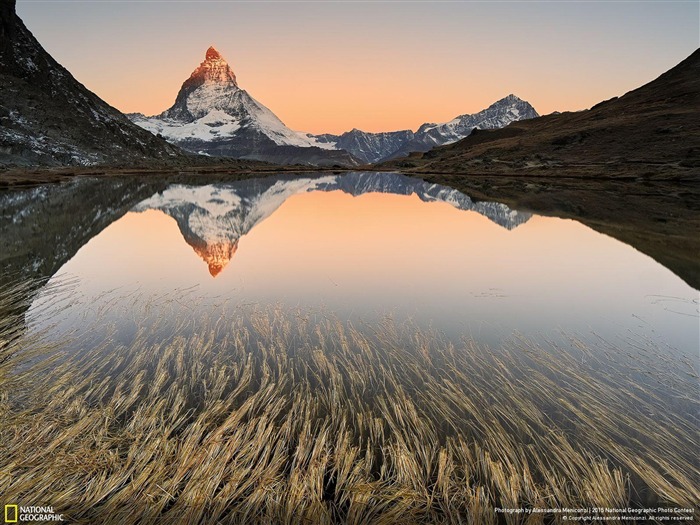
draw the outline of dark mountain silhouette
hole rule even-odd
[[[133,124],[126,117],[83,86],[45,51],[15,12],[15,0],[3,0],[0,4],[0,91],[2,95],[0,102],[0,166],[127,164],[174,161],[183,156],[180,150]]]

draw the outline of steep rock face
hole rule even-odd
[[[454,189],[393,173],[352,172],[344,175],[332,175],[320,177],[280,178],[271,177],[230,183],[199,186],[174,185],[136,205],[131,211],[141,212],[152,209],[160,210],[175,219],[184,239],[207,264],[211,275],[215,278],[230,261],[238,247],[239,239],[275,212],[286,200],[294,195],[316,191],[330,192],[341,191],[354,196],[377,192],[401,195],[415,194],[424,202],[445,202],[460,210],[474,211],[483,215],[502,227],[511,230],[530,219],[531,214],[513,210],[502,204],[493,202],[475,202],[468,196]]]
[[[372,163],[385,158],[394,152],[398,151],[406,144],[414,140],[415,135],[411,130],[377,133],[369,133],[354,129],[341,135],[322,135],[316,136],[317,140],[324,143],[332,144],[335,148],[347,151],[357,158],[366,163]]]
[[[172,107],[157,116],[149,117],[139,114],[128,115],[134,123],[190,151],[215,156],[223,156],[289,164],[339,165],[346,166],[358,165],[358,161],[344,151],[336,151],[333,147],[318,141],[313,136],[291,130],[271,111],[239,87],[235,74],[220,53],[211,46],[205,54],[205,59],[183,84]]]
[[[46,52],[16,14],[14,0],[4,0],[0,5],[0,90],[2,97],[0,104],[0,166],[124,164],[139,164],[153,160],[158,161],[175,160],[182,156],[180,150],[134,125],[122,114],[88,90]]]
[[[178,94],[175,104],[161,115],[162,117],[186,120],[193,120],[203,117],[212,109],[224,110],[231,106],[230,96],[239,91],[235,75],[223,57],[211,46],[206,52],[205,59],[200,65],[183,84]],[[207,85],[206,89],[201,87]]]
[[[474,129],[496,129],[504,127],[515,121],[530,119],[539,116],[535,109],[527,102],[511,94],[478,113],[461,115],[446,123],[441,124],[425,123],[415,133],[409,130],[384,133],[368,133],[355,129],[340,135],[317,135],[316,140],[347,151],[356,157],[368,163],[373,163],[405,156],[412,152],[425,152],[435,147],[455,142],[469,136]]]

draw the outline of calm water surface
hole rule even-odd
[[[133,469],[132,458],[162,446],[183,452],[162,461],[146,453],[143,472],[167,472],[195,452],[204,464],[245,465],[245,478],[251,475],[243,450],[255,450],[256,461],[278,464],[265,479],[270,500],[279,501],[277,483],[314,455],[293,443],[314,443],[341,462],[351,442],[355,465],[372,456],[360,491],[377,483],[376,469],[397,492],[379,492],[376,501],[393,500],[408,480],[440,471],[439,463],[465,465],[496,503],[503,504],[501,479],[518,492],[518,475],[542,480],[541,497],[522,492],[523,504],[570,499],[578,506],[609,506],[630,498],[632,506],[691,506],[697,499],[698,387],[698,291],[647,255],[574,221],[541,216],[494,202],[476,202],[458,191],[396,174],[353,173],[344,175],[277,177],[225,184],[173,185],[157,179],[114,179],[83,181],[0,196],[0,235],[6,249],[0,253],[0,335],[12,334],[1,368],[10,415],[8,469],[24,464],[50,445],[48,477],[59,479],[79,457],[121,457]],[[31,285],[15,306],[7,307],[7,284],[17,283],[16,275],[50,278],[47,286]],[[26,455],[20,441],[36,432],[47,441]],[[318,469],[318,503],[323,499],[332,467]],[[73,475],[76,494],[95,483],[95,474]],[[409,476],[394,474],[392,464],[416,465]],[[454,478],[455,496],[466,487],[460,473]],[[32,469],[23,479],[32,487],[39,473]],[[132,493],[150,494],[146,484]],[[128,497],[117,491],[112,501]]]
[[[651,258],[626,245],[576,222],[517,211],[498,203],[476,203],[458,191],[394,174],[356,174],[316,178],[272,179],[200,186],[172,185],[137,204],[84,245],[51,279],[55,282],[73,282],[70,300],[61,301],[39,295],[30,311],[33,329],[46,328],[43,318],[49,310],[55,333],[64,333],[106,318],[125,334],[133,333],[135,304],[174,307],[196,320],[199,315],[235,315],[237,309],[274,305],[284,308],[298,307],[315,315],[333,315],[342,320],[371,321],[387,316],[438,329],[450,337],[471,336],[479,342],[493,344],[520,336],[536,340],[563,340],[571,336],[629,347],[651,343],[664,351],[696,355],[699,345],[698,322],[698,292]]]

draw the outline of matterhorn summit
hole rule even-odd
[[[345,151],[335,150],[332,145],[320,143],[310,135],[290,129],[271,111],[239,86],[233,70],[220,52],[213,47],[209,47],[202,62],[182,85],[173,106],[157,116],[149,117],[139,114],[131,114],[130,118],[138,125],[178,146],[196,153],[214,156],[223,156],[268,161],[282,164],[357,165],[357,161]]]
[[[208,49],[205,55],[205,61],[201,63],[199,67],[192,74],[190,79],[201,79],[205,81],[224,83],[231,83],[237,86],[235,75],[224,58],[221,55],[212,45]]]
[[[205,55],[205,59],[183,84],[177,96],[175,104],[158,117],[162,119],[172,119],[189,122],[205,117],[213,111],[220,110],[225,112],[227,110],[236,112],[233,102],[234,95],[241,91],[236,81],[236,76],[226,61],[214,47],[209,47]]]

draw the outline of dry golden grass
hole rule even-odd
[[[694,364],[668,357],[664,369],[646,367],[659,361],[653,347],[630,355],[620,349],[575,344],[569,348],[542,348],[525,340],[503,348],[485,348],[467,339],[458,346],[431,332],[387,320],[375,326],[355,326],[328,317],[271,309],[221,317],[152,314],[151,305],[131,314],[142,323],[128,344],[109,337],[99,346],[82,339],[55,341],[50,331],[16,338],[16,325],[6,323],[0,358],[0,487],[1,500],[53,506],[75,523],[261,523],[436,524],[543,523],[541,516],[496,515],[494,507],[544,507],[619,506],[668,503],[688,507],[700,500]],[[10,312],[21,296],[16,290],[1,295],[0,308]]]

